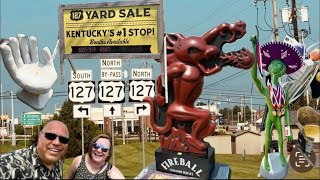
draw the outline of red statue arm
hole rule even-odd
[[[172,63],[167,69],[167,77],[168,83],[172,81],[175,77],[179,77],[185,70],[185,65],[181,63]],[[163,85],[162,87],[162,82],[161,75],[159,75],[157,81],[157,91],[156,98],[155,98],[158,104],[158,105],[163,106],[165,103],[165,98],[163,90],[164,90]]]
[[[162,79],[161,74],[159,77],[158,75],[157,82],[157,92],[155,98],[156,101],[159,106],[164,106],[165,104],[165,96],[162,94],[164,94],[163,89],[164,91],[164,87],[162,85]]]

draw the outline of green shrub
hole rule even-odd
[[[18,124],[16,125],[15,126],[15,134],[18,135],[24,135],[24,127],[22,125]]]

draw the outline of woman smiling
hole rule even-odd
[[[112,155],[112,146],[110,137],[104,134],[100,134],[92,139],[88,148],[88,154],[81,156],[77,156],[73,161],[68,172],[67,179],[124,179],[124,177],[120,170],[110,163],[109,161]]]

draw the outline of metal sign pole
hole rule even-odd
[[[141,120],[142,126],[142,146],[143,152],[142,150],[143,165],[143,170],[145,167],[145,124],[144,117],[142,117],[142,122]]]
[[[123,144],[125,144],[125,128],[126,130],[125,125],[125,120],[123,115],[121,115],[122,119],[122,134]],[[122,109],[122,111],[123,111],[123,110]],[[122,114],[123,114],[123,113],[122,112]]]
[[[83,117],[81,118],[81,122],[82,136],[82,156],[84,156],[84,132],[83,121]]]
[[[25,145],[25,149],[26,147],[26,127],[24,125],[24,133]]]
[[[3,126],[4,122],[3,124],[4,119],[3,121],[2,119],[2,144],[4,144],[4,130],[5,130]]]
[[[115,153],[114,144],[114,128],[113,119],[111,116],[111,120],[112,130],[111,128],[112,132],[112,150],[113,148],[112,155],[112,161],[115,166],[115,160],[114,151]]]
[[[163,86],[164,84],[165,91],[165,95],[166,103],[168,103],[168,84],[167,80],[168,82],[167,69],[167,60],[166,45],[166,36],[164,36],[164,56],[163,54],[164,61],[163,59],[164,63],[164,82],[162,81]]]

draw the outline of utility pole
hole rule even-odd
[[[299,42],[298,28],[297,21],[297,15],[296,10],[297,12],[296,4],[296,0],[291,0],[292,5],[292,9],[291,14],[292,12],[292,16],[291,19],[292,17],[292,22],[294,34],[294,38]]]
[[[230,118],[229,113],[230,109],[229,108],[230,99],[229,98],[229,93],[227,96],[228,105],[227,112],[228,112],[227,117],[229,123],[230,121],[229,116]]]
[[[279,41],[278,23],[277,6],[277,0],[272,0],[273,14],[274,32],[274,41]],[[287,151],[287,143],[285,135],[285,122],[283,122],[284,118],[281,119],[282,123],[281,122],[282,126],[282,134],[284,135],[283,138],[284,145],[283,146],[283,151],[286,156],[288,152]],[[267,106],[265,109],[266,113],[268,111]],[[296,21],[296,17],[295,15],[295,19]],[[291,0],[294,1],[296,0]]]
[[[293,28],[294,37],[297,42],[299,42],[298,26],[297,21],[297,15],[296,0],[291,0],[292,9],[291,12],[291,16]],[[286,120],[283,118],[281,118],[282,124],[282,132],[284,136],[283,137],[283,150],[285,155],[289,154],[288,153],[287,148],[287,139],[285,135],[285,128]],[[304,96],[303,94],[300,98],[300,107],[304,106]],[[290,124],[286,125],[290,127]]]
[[[243,108],[243,114],[244,112],[243,116],[243,120],[244,124],[246,120],[246,115],[245,111],[246,105],[245,101],[246,101],[245,95],[244,94]]]
[[[299,41],[298,27],[297,20],[297,15],[296,0],[291,0],[292,5],[291,16],[293,28],[294,37],[297,41],[298,43]],[[304,106],[304,95],[300,95],[302,96],[299,98],[300,100],[299,99],[300,103],[300,107]]]
[[[233,112],[233,108],[235,107],[232,107],[231,112],[232,124],[231,125],[235,124],[234,123]]]
[[[243,110],[244,102],[243,104],[244,99],[242,95],[240,98],[240,105],[241,115],[240,113],[241,117],[240,119],[243,123],[244,122],[243,117]],[[239,122],[238,121],[238,123],[239,123]]]
[[[273,26],[274,24],[273,33],[274,37],[273,38],[274,41],[279,41],[279,35],[278,26],[278,22],[277,7],[277,0],[272,0],[273,17]]]

